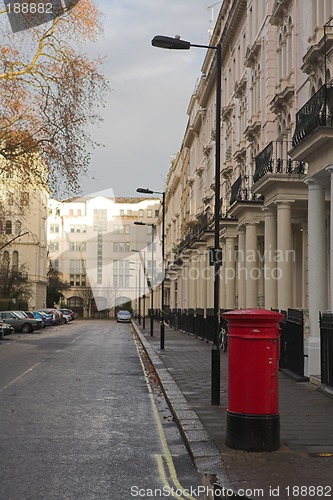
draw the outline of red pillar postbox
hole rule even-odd
[[[279,324],[284,318],[283,314],[262,309],[242,309],[224,313],[223,317],[228,320],[228,391],[227,432],[226,443],[228,447],[250,451],[272,451],[278,449],[280,445],[280,421],[278,403],[278,370],[280,335],[280,329]]]

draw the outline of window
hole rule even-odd
[[[159,210],[155,210],[155,217],[158,217],[159,215]]]
[[[82,259],[70,259],[70,273],[73,274],[81,274],[82,272],[85,274],[86,265],[86,261]]]
[[[147,217],[150,218],[152,217],[152,210],[150,209],[148,210],[147,211]]]
[[[10,234],[8,235],[12,234],[12,222],[8,220],[7,220],[5,224],[5,234]]]
[[[129,266],[130,262],[128,261],[121,260],[117,260],[113,262],[113,286],[119,287],[129,287],[129,282],[130,270]]]
[[[50,259],[50,267],[52,267],[54,269],[59,270],[59,259]]]
[[[130,243],[128,242],[114,242],[113,245],[113,251],[116,252],[129,252],[130,250]]]
[[[138,213],[139,218],[140,217],[144,217],[144,210],[142,209],[140,209]]]
[[[83,299],[80,297],[70,297],[67,301],[67,303],[68,307],[72,308],[77,307],[82,307],[83,305]]]
[[[107,210],[105,209],[94,209],[93,216],[93,229],[96,231],[106,231],[107,229]]]
[[[70,274],[70,286],[75,287],[81,287],[86,286],[86,275],[84,274]]]
[[[113,229],[113,233],[116,234],[130,234],[130,227],[129,225],[115,224]]]
[[[86,251],[86,242],[70,242],[70,251],[78,251],[76,252]]]
[[[12,258],[12,270],[16,272],[18,271],[19,265],[19,255],[18,251],[13,251]]]
[[[59,232],[59,225],[57,224],[50,224],[50,233],[53,234],[58,234]]]
[[[74,216],[74,210],[73,209],[69,209],[69,216]]]
[[[86,225],[79,225],[71,224],[70,227],[70,232],[73,233],[86,233]]]
[[[127,210],[127,216],[132,216],[132,210]]]
[[[54,252],[59,250],[59,242],[51,242],[49,245],[49,252]]]

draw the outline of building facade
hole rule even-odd
[[[49,257],[51,266],[61,272],[64,280],[70,284],[70,290],[66,292],[65,305],[84,316],[103,317],[113,316],[117,307],[127,306],[137,313],[140,305],[142,315],[144,303],[146,315],[150,306],[152,273],[157,276],[161,255],[156,223],[159,216],[160,200],[149,198],[116,198],[99,194],[95,195],[61,201],[51,199],[49,203],[48,228]],[[141,300],[145,294],[146,301]]]
[[[302,310],[306,319],[305,338],[305,373],[309,375],[320,374],[319,312],[333,310],[330,243],[333,239],[333,222],[331,200],[333,161],[332,79],[333,1],[327,0],[224,0],[209,45],[222,44],[222,103],[220,184],[221,188],[220,211],[220,245],[223,251],[223,262],[220,273],[220,307],[224,309],[264,307],[286,311],[290,309]],[[202,308],[206,310],[213,307],[213,269],[209,264],[209,248],[214,246],[214,221],[216,66],[215,51],[208,48],[202,68],[201,76],[189,103],[187,125],[180,150],[171,164],[166,187],[166,258],[169,277],[168,296],[170,307],[176,309]]]
[[[26,298],[28,308],[32,310],[45,307],[46,303],[47,269],[47,214],[49,193],[41,174],[37,188],[33,172],[30,176],[25,173],[4,168],[0,173],[0,253],[2,280],[14,272],[27,277],[27,285],[30,291],[29,297]],[[8,299],[12,298],[13,307],[16,299],[11,297],[11,290],[7,290],[7,295],[3,302],[8,303]]]

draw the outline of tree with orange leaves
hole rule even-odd
[[[45,181],[45,170],[40,176],[40,158],[46,166],[52,190],[78,192],[81,174],[86,173],[89,160],[87,145],[94,145],[87,131],[87,126],[100,120],[95,109],[103,105],[107,83],[100,71],[101,59],[92,60],[79,49],[85,41],[95,40],[101,31],[100,14],[93,0],[81,0],[71,9],[65,9],[58,16],[46,23],[16,32],[12,31],[7,15],[8,5],[0,7],[0,171],[18,170],[29,177],[36,174],[36,178]]]

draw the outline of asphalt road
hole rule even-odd
[[[0,500],[62,500],[66,499],[127,500],[134,498],[192,498],[187,494],[181,493],[181,489],[188,490],[197,486],[196,473],[169,410],[146,360],[133,336],[130,325],[105,320],[76,321],[70,324],[51,328],[34,334],[13,334],[0,341]]]

